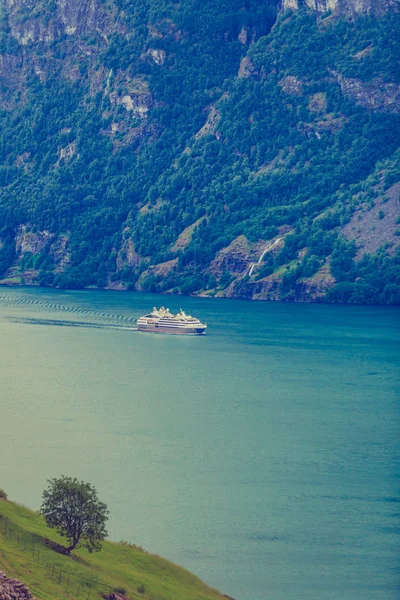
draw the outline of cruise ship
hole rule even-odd
[[[200,322],[198,319],[188,315],[181,309],[179,313],[175,315],[170,312],[168,308],[161,307],[160,310],[154,307],[151,313],[145,315],[137,319],[137,327],[138,331],[146,331],[158,333],[175,334],[204,335],[206,334],[207,325]]]

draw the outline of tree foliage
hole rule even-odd
[[[109,512],[106,505],[98,499],[96,488],[89,484],[72,477],[62,476],[58,478],[48,480],[49,485],[43,493],[43,498],[40,510],[48,526],[57,530],[59,534],[67,539],[70,545],[66,548],[67,554],[78,547],[85,547],[91,552],[101,550],[101,543],[107,535],[105,526]]]

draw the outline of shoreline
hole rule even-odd
[[[13,289],[24,288],[30,289],[53,290],[59,292],[107,292],[157,295],[161,297],[172,297],[217,300],[242,301],[246,302],[282,304],[339,306],[346,307],[352,307],[397,308],[400,306],[396,304],[362,304],[326,301],[322,298],[314,300],[305,301],[297,300],[288,300],[264,298],[253,298],[234,296],[214,296],[205,293],[191,294],[186,295],[169,292],[152,292],[134,289],[126,289],[111,287],[99,288],[95,286],[91,287],[77,288],[64,288],[48,286],[42,286],[32,283],[7,283],[0,280],[0,287],[5,289],[9,288]]]

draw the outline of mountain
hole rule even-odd
[[[64,288],[100,287],[248,298],[390,304],[400,304],[399,203],[400,179],[400,14],[397,0],[275,0],[69,0],[0,0],[0,271],[3,283],[36,283]]]

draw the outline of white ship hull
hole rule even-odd
[[[142,331],[156,333],[172,334],[195,335],[206,335],[206,327],[178,327],[166,326],[154,324],[155,325],[145,324],[138,324],[137,329],[138,331]]]
[[[141,317],[137,321],[137,330],[146,332],[170,334],[175,335],[206,335],[207,325],[202,323],[197,319],[181,310],[177,315],[173,315],[169,310],[162,307],[159,309],[153,308],[152,312]]]

